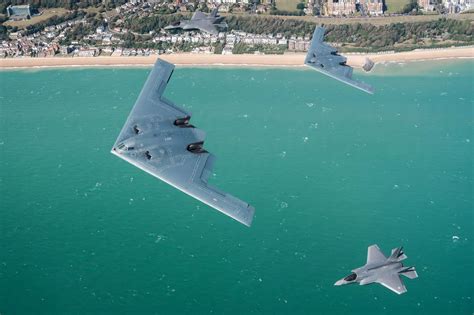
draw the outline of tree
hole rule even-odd
[[[410,13],[414,11],[417,12],[419,11],[419,6],[417,0],[410,0],[410,2],[404,6],[403,10],[402,8],[402,13],[407,14],[405,13]]]
[[[305,6],[304,3],[301,2],[297,4],[296,9],[299,10],[304,10]]]

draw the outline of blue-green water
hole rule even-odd
[[[473,61],[381,66],[363,79],[378,89],[373,97],[309,70],[176,68],[166,96],[193,112],[193,124],[207,131],[206,148],[218,157],[212,183],[254,205],[257,211],[252,228],[247,228],[108,153],[148,74],[149,69],[76,69],[0,72],[0,313],[5,314],[69,313],[246,314],[473,314],[473,301],[473,141]],[[334,282],[365,263],[367,246],[377,243],[387,255],[390,249],[404,244],[408,259],[405,264],[417,266],[419,279],[404,279],[408,292],[400,297],[379,285],[334,287]]]

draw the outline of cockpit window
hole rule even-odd
[[[354,273],[351,274],[343,279],[346,281],[354,281],[357,277],[358,276]]]

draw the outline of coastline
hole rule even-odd
[[[306,53],[290,53],[282,55],[224,55],[183,53],[181,54],[153,55],[145,57],[127,57],[123,56],[117,57],[57,57],[33,58],[29,57],[21,58],[10,58],[0,59],[0,69],[17,69],[40,68],[67,67],[108,67],[149,66],[153,64],[157,58],[161,58],[178,66],[210,66],[253,67],[302,67]],[[351,53],[343,54],[347,59],[347,64],[355,68],[360,68],[364,65],[366,58],[370,59],[376,64],[392,62],[408,62],[432,60],[457,59],[469,59],[474,58],[474,46],[457,47],[438,49],[415,50],[406,52],[371,53],[367,54]]]

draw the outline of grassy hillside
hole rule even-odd
[[[46,9],[39,11],[42,13],[39,15],[34,16],[30,19],[26,20],[21,20],[17,21],[9,20],[8,21],[4,23],[4,25],[13,27],[15,26],[19,28],[24,28],[30,25],[32,25],[38,23],[43,22],[54,16],[62,16],[66,15],[69,11],[63,8],[52,8],[50,9]]]

